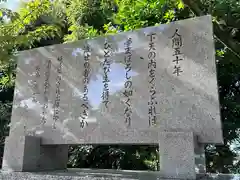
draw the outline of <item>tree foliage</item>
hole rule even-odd
[[[22,8],[17,12],[13,12],[8,9],[0,8],[0,65],[1,71],[0,84],[1,88],[0,105],[0,126],[1,130],[0,149],[0,154],[2,155],[3,141],[3,137],[7,135],[8,126],[7,125],[10,119],[11,107],[15,77],[16,61],[16,55],[20,51],[53,44],[66,43],[82,39],[108,34],[114,34],[123,31],[127,31],[149,26],[153,26],[177,20],[208,14],[212,14],[214,28],[219,90],[224,136],[224,145],[218,146],[206,146],[207,160],[207,167],[209,172],[221,172],[226,173],[239,171],[238,167],[239,162],[235,163],[237,154],[230,148],[230,144],[239,140],[240,114],[240,36],[240,3],[236,0],[212,0],[208,1],[202,0],[98,0],[57,0],[53,1],[45,0],[35,0],[22,4]],[[157,146],[116,146],[86,146],[70,147],[69,167],[88,167],[128,169],[143,169],[158,170],[158,150]]]

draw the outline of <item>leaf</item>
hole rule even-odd
[[[179,2],[177,6],[178,9],[184,9],[184,2],[183,4],[182,0],[179,0]]]

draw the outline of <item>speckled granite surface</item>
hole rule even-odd
[[[151,144],[159,142],[159,132],[192,132],[197,136],[200,143],[223,143],[220,117],[214,46],[211,16],[203,16],[160,25],[118,34],[112,36],[100,37],[78,41],[72,43],[49,46],[24,51],[19,54],[13,107],[10,130],[10,134],[16,137],[28,135],[33,135],[41,137],[42,144],[117,144],[121,143],[134,144]],[[103,83],[105,77],[103,64],[105,64],[106,54],[111,51],[109,61],[108,84]],[[128,69],[126,61],[126,44],[131,37],[131,57],[128,61],[132,66]],[[83,123],[83,111],[85,106],[89,107]],[[126,112],[127,107],[131,109],[130,119],[127,119]],[[104,103],[105,93],[108,94],[108,105]],[[89,62],[86,66],[85,53],[89,55]],[[182,71],[178,76],[175,72],[177,66]],[[150,68],[154,56],[154,70]],[[149,91],[154,82],[154,93]],[[85,72],[89,72],[87,81],[84,76]],[[154,51],[149,50],[149,45],[154,46]],[[86,52],[86,44],[90,49],[90,53]],[[104,90],[105,85],[109,89],[108,93]],[[85,94],[88,101],[87,106],[84,98]],[[154,81],[151,78],[154,71]],[[126,77],[131,77],[130,83]],[[131,95],[126,95],[131,89]],[[154,102],[147,102],[154,98]],[[109,46],[106,51],[106,42]],[[180,62],[175,62],[177,58]],[[86,80],[88,84],[84,84]]]
[[[111,175],[107,178],[159,179],[163,177],[182,177],[195,178],[194,143],[222,143],[223,141],[220,117],[214,46],[211,16],[204,16],[195,18],[178,21],[163,25],[145,28],[134,31],[117,34],[113,36],[106,36],[83,40],[71,43],[43,47],[21,52],[19,56],[13,107],[10,129],[10,134],[5,144],[3,163],[3,170],[8,168],[20,171],[25,171],[41,169],[48,170],[65,169],[67,162],[67,144],[159,144],[161,173],[142,173],[125,172],[121,176]],[[84,179],[98,178],[95,173],[90,177],[89,173],[74,173],[72,177],[69,173],[60,174],[39,176],[38,174],[20,173],[3,173],[1,178],[27,179],[31,177],[47,179]],[[196,135],[198,141],[193,141]],[[106,177],[104,173],[99,178]],[[126,109],[130,114],[126,115]]]
[[[164,179],[158,176],[158,173],[154,172],[138,171],[131,171],[109,170],[105,170],[77,169],[69,169],[67,173],[67,171],[63,172],[64,171],[46,172],[31,173],[29,172],[3,172],[3,170],[0,174],[0,180],[181,180],[179,179]],[[197,180],[240,180],[240,175],[222,174],[198,174],[197,176]]]

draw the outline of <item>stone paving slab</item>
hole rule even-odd
[[[113,170],[107,169],[94,169],[69,169],[66,171],[42,172],[36,172],[38,173],[30,172],[9,172],[1,171],[0,174],[0,180],[181,180],[179,179],[164,179],[160,177],[158,172],[140,171]],[[197,174],[197,180],[240,180],[240,175],[238,174]]]

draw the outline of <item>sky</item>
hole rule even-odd
[[[7,2],[2,2],[0,3],[0,7],[3,7],[8,8],[15,11],[16,9],[17,11],[17,9],[20,4],[20,0],[7,0]]]

